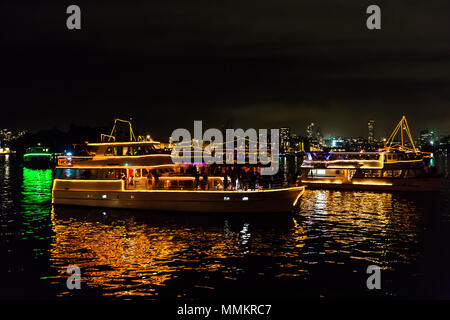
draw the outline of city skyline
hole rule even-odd
[[[350,139],[361,138],[366,138],[370,141],[370,123],[372,123],[373,137],[375,141],[379,141],[388,136],[392,132],[388,132],[383,135],[377,133],[380,130],[375,130],[378,124],[375,120],[371,119],[369,121],[369,129],[366,125],[366,131],[354,136],[329,133],[326,134],[322,134],[322,129],[317,122],[312,122],[302,129],[297,129],[297,127],[284,126],[280,127],[280,142],[282,139],[283,135],[283,129],[287,129],[287,133],[284,133],[284,135],[295,137],[302,137],[309,139],[316,135],[318,130],[320,130],[320,135],[323,139],[340,138]],[[57,129],[63,131],[68,131],[57,127],[51,128],[41,128],[34,131],[24,128],[14,129],[6,128],[0,129],[0,139],[5,139],[7,140],[19,138],[27,133],[36,133],[42,130]],[[436,127],[422,127],[418,128],[411,128],[413,133],[414,139],[421,139],[421,136],[426,132],[431,132],[431,135],[437,140],[442,137],[450,136],[450,132],[442,132],[434,128]],[[147,135],[152,130],[145,130]],[[240,127],[232,127],[234,130]],[[327,128],[325,128],[324,132],[328,132]],[[247,129],[246,127],[241,129]]]

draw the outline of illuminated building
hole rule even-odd
[[[427,128],[426,128],[420,131],[420,139],[419,137],[420,146],[423,147],[430,145],[434,145],[437,140],[436,130],[430,130]]]
[[[307,132],[307,139],[311,142],[313,140],[314,134],[314,125],[315,127],[314,123],[310,123],[307,127],[306,134]]]
[[[288,127],[283,127],[281,128],[280,129],[280,151],[284,153],[287,152],[288,149],[290,145],[291,129]]]
[[[369,145],[371,145],[375,143],[374,133],[375,121],[373,120],[369,120],[368,125],[368,141]]]
[[[317,144],[322,145],[324,144],[322,133],[320,127],[317,127],[316,136],[316,138]]]

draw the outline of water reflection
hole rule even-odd
[[[51,251],[51,266],[58,270],[59,277],[66,278],[65,271],[69,264],[77,264],[83,271],[83,281],[87,286],[101,287],[104,295],[124,296],[135,295],[158,295],[158,287],[163,286],[169,280],[188,270],[202,272],[212,272],[219,271],[229,279],[234,279],[240,268],[230,263],[227,259],[240,259],[249,252],[249,243],[252,238],[250,230],[254,217],[247,220],[241,216],[237,218],[221,215],[220,216],[167,214],[118,211],[61,207],[55,207],[52,213],[53,230],[55,235]],[[288,222],[290,218],[285,216],[277,224]],[[258,225],[263,226],[268,223],[267,216]],[[61,295],[70,294],[65,290]]]
[[[69,264],[77,264],[83,271],[83,283],[87,286],[101,290],[101,294],[119,297],[142,296],[155,297],[168,291],[179,297],[188,296],[194,287],[213,292],[221,286],[218,276],[224,281],[238,282],[251,276],[257,279],[300,279],[304,286],[315,288],[319,285],[315,279],[327,276],[334,264],[342,266],[344,275],[359,272],[374,263],[393,272],[403,265],[414,262],[421,257],[421,250],[415,245],[419,243],[423,209],[418,202],[403,195],[360,192],[318,191],[308,190],[304,195],[299,212],[293,215],[238,215],[191,215],[61,207],[54,207],[52,214],[54,237],[51,250],[51,266],[57,273],[55,283],[60,283]],[[68,290],[61,290],[60,296],[71,294]],[[289,285],[284,287],[289,293]]]
[[[9,155],[0,155],[0,182],[1,180],[0,189],[0,195],[1,199],[0,203],[2,212],[6,212],[11,206],[13,202],[11,196],[12,190],[10,172],[10,159]],[[3,218],[3,214],[2,216],[1,218]]]
[[[417,258],[418,252],[413,252],[414,245],[418,243],[422,225],[423,213],[422,205],[406,194],[358,192],[347,192],[319,190],[307,192],[302,203],[309,234],[313,237],[317,237],[321,239],[320,247],[323,253],[345,252],[352,259],[361,259],[381,265],[387,268],[393,268],[393,262],[401,262],[412,261]]]
[[[448,298],[450,285],[448,267],[450,260],[448,246],[450,230],[450,187],[446,179],[446,187],[437,197],[424,194],[352,192],[345,191],[307,190],[301,200],[298,213],[285,215],[171,214],[121,210],[57,207],[52,210],[51,201],[52,170],[33,170],[22,167],[15,157],[0,157],[0,261],[0,268],[5,276],[0,296],[32,299],[41,298],[69,297],[78,294],[65,288],[67,265],[78,264],[82,271],[82,289],[77,293],[83,298],[111,297],[121,299],[135,298],[154,299],[183,297],[190,298],[253,298],[262,300],[271,298],[366,297],[374,293],[366,291],[365,282],[367,265],[375,263],[384,268],[380,295],[426,298]]]
[[[49,224],[50,207],[52,183],[52,169],[39,170],[23,168],[22,199],[21,203],[22,209],[22,226],[20,233],[23,239],[43,239],[43,234],[41,230],[45,229]]]

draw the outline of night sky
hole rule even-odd
[[[347,0],[262,0],[208,1],[204,0],[88,1],[42,1],[4,0],[1,5],[1,107],[0,128],[37,130],[55,127],[67,129],[70,124],[97,126],[111,124],[114,117],[133,118],[137,127],[164,141],[176,127],[192,128],[194,120],[203,120],[205,127],[222,127],[230,118],[234,127],[270,128],[288,126],[304,136],[307,123],[313,121],[320,126],[324,135],[367,136],[367,119],[376,119],[376,137],[386,136],[405,113],[415,135],[421,128],[430,127],[443,134],[450,134],[450,0],[351,1]],[[66,7],[76,3],[82,10],[82,31],[71,31],[66,28]],[[382,9],[382,30],[371,31],[366,28],[366,7],[377,3]]]

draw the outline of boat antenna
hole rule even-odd
[[[105,142],[110,142],[111,140],[115,141],[116,139],[116,129],[118,122],[128,124],[129,128],[129,137],[130,141],[136,141],[136,138],[132,128],[132,125],[130,121],[116,118],[114,121],[114,124],[110,134],[101,134],[101,141],[104,142],[105,138],[109,139]]]

